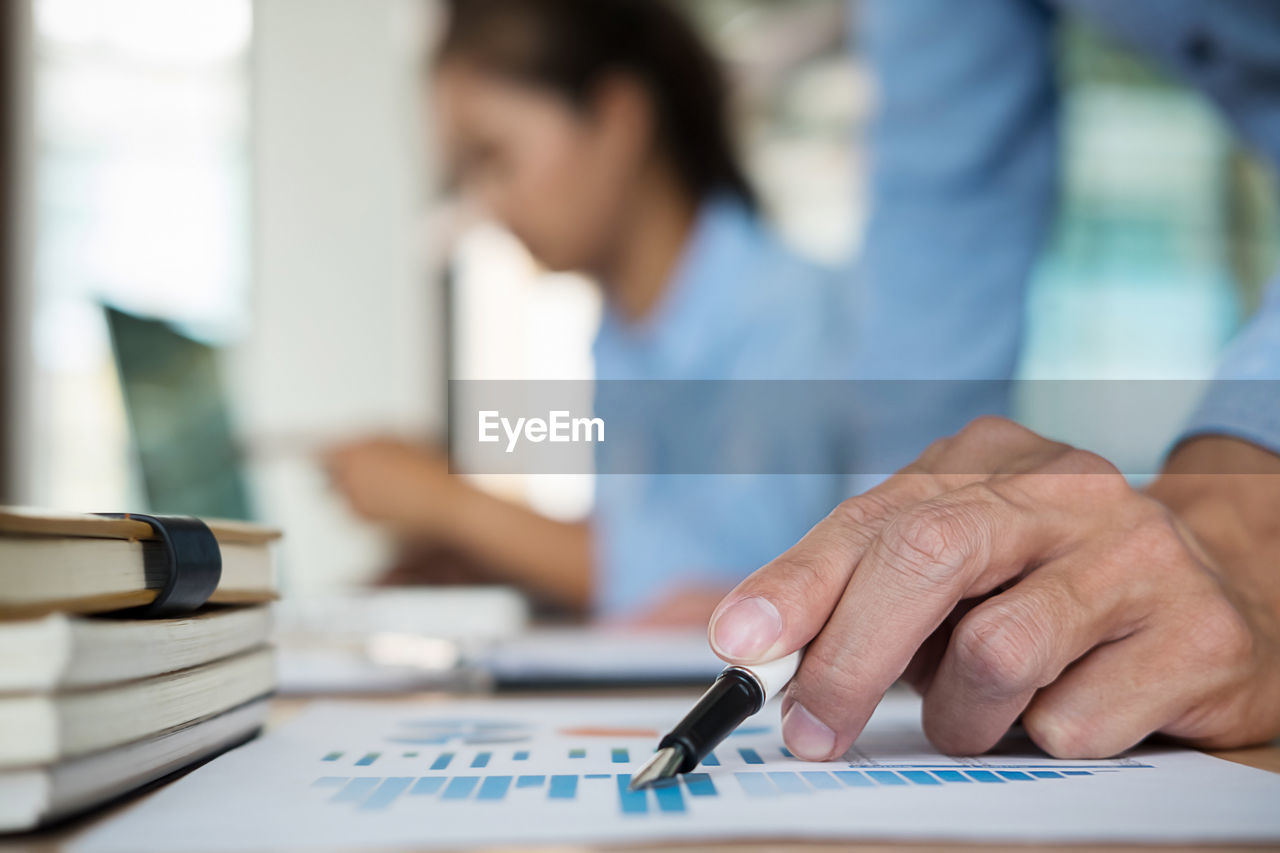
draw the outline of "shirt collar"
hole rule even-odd
[[[655,378],[699,378],[688,374],[697,368],[698,355],[708,349],[709,341],[723,324],[717,321],[733,311],[740,294],[739,289],[749,271],[752,254],[764,238],[752,213],[743,203],[729,195],[718,194],[703,202],[669,285],[653,311],[640,322],[628,322],[607,305],[596,342],[597,357],[606,346],[615,346],[643,359]]]

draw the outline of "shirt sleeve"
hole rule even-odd
[[[954,432],[977,415],[1008,413],[1012,378],[1022,337],[1025,290],[1054,213],[1058,169],[1057,92],[1053,71],[1053,14],[1036,0],[867,0],[851,18],[876,82],[877,100],[871,130],[870,213],[858,270],[857,339],[852,372],[859,379],[932,380],[928,395],[888,388],[874,423],[863,424],[865,473],[889,473],[912,459],[932,440]]]
[[[1271,284],[1259,311],[1231,344],[1214,379],[1180,438],[1179,443],[1195,436],[1213,434],[1230,436],[1250,442],[1280,454],[1280,276]]]

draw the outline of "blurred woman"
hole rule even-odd
[[[841,362],[830,353],[844,333],[840,280],[791,254],[760,224],[755,193],[738,159],[730,130],[727,88],[721,70],[688,21],[660,0],[457,0],[433,68],[438,120],[461,190],[519,238],[548,270],[584,272],[602,287],[606,307],[593,350],[597,379],[819,379]],[[335,480],[358,512],[408,535],[441,543],[490,565],[495,576],[551,599],[609,616],[642,613],[650,620],[703,623],[715,601],[745,575],[784,549],[838,501],[839,483],[832,477],[793,477],[660,475],[599,477],[593,517],[581,524],[556,522],[476,490],[448,474],[444,459],[396,442],[376,441],[343,447],[330,457]]]

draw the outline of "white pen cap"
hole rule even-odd
[[[750,665],[731,665],[729,669],[734,669],[748,674],[754,678],[760,686],[764,694],[764,702],[767,702],[786,686],[797,672],[803,656],[803,649],[797,651],[770,662]]]

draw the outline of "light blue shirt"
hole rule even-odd
[[[687,380],[814,379],[836,377],[846,364],[848,279],[807,262],[784,247],[746,208],[727,197],[716,197],[704,205],[670,286],[654,313],[641,324],[630,324],[607,308],[594,345],[596,375],[599,380]],[[597,478],[593,531],[597,568],[597,610],[605,615],[641,609],[680,585],[728,588],[792,545],[846,494],[833,459],[830,476],[787,474],[600,474]],[[690,411],[678,413],[701,421],[736,416],[709,400],[689,400]],[[662,431],[671,411],[646,411],[640,416],[649,422],[628,425],[639,434]],[[828,471],[822,460],[807,464],[779,461],[779,470]],[[610,424],[608,393],[597,392],[597,414]],[[822,451],[798,441],[791,449],[800,454]],[[654,459],[653,470],[670,470],[668,460]]]
[[[1059,114],[1052,41],[1059,14],[1078,11],[1098,26],[1156,59],[1216,104],[1246,143],[1274,165],[1280,164],[1280,1],[1259,0],[867,0],[854,12],[878,85],[877,113],[872,132],[871,214],[865,236],[854,376],[876,378],[998,380],[1013,377],[1023,336],[1026,287],[1052,221],[1059,171]],[[1259,311],[1225,354],[1219,377],[1246,381],[1215,383],[1183,434],[1234,434],[1280,453],[1280,284],[1277,280]],[[978,414],[1009,412],[1011,385],[956,381],[928,400],[886,411],[864,435],[868,464],[890,472],[914,457],[933,438],[951,433]]]

